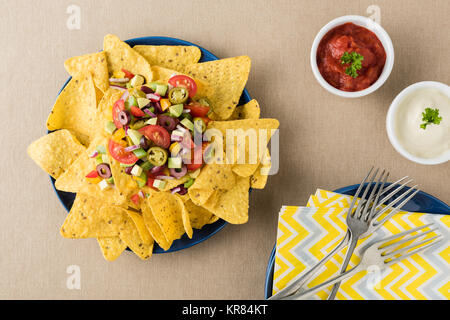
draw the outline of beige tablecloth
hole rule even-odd
[[[283,204],[302,205],[317,188],[332,189],[357,183],[372,164],[389,168],[393,177],[411,175],[424,190],[450,203],[450,163],[434,166],[418,165],[403,158],[390,146],[385,129],[386,111],[396,94],[408,85],[421,80],[433,80],[450,83],[450,19],[450,1],[432,1],[306,0],[259,1],[255,0],[201,1],[73,1],[11,1],[1,0],[0,32],[2,47],[0,51],[1,150],[0,155],[0,298],[84,298],[223,299],[228,298],[263,299],[265,274],[268,258],[276,239],[278,211]],[[265,190],[251,192],[249,222],[244,225],[229,225],[209,240],[184,251],[153,256],[150,262],[142,262],[134,255],[126,253],[113,263],[105,262],[94,239],[80,240],[63,239],[58,232],[66,213],[54,192],[48,177],[26,156],[26,145],[46,132],[45,121],[59,89],[67,78],[63,63],[67,57],[101,50],[103,35],[113,33],[124,39],[153,35],[170,36],[194,42],[222,57],[246,54],[252,58],[252,72],[246,88],[260,102],[263,117],[277,117],[281,123],[280,132],[281,152],[279,174],[270,178]],[[352,100],[339,98],[328,93],[314,80],[309,63],[309,52],[313,39],[320,28],[333,18],[348,14],[371,15],[367,8],[372,5],[378,6],[382,24],[391,37],[395,48],[395,64],[391,76],[382,88],[365,98]],[[69,289],[72,275],[80,273],[80,289]],[[70,17],[80,9],[80,30]]]

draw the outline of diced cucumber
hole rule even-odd
[[[181,121],[181,124],[185,126],[187,128],[192,131],[194,130],[194,125],[189,119],[185,118]]]
[[[145,80],[143,76],[139,75],[135,75],[130,81],[131,86],[134,87],[139,87],[143,84]]]
[[[169,111],[170,115],[177,118],[182,114],[183,110],[183,104],[176,104],[178,105],[173,105],[169,107]]]
[[[138,131],[134,129],[128,129],[127,131],[127,135],[129,136],[132,141],[134,145],[138,145],[140,144],[140,140],[142,136],[142,134]]]
[[[116,129],[116,128],[115,124],[111,121],[107,121],[104,128],[107,133],[112,134],[113,134]]]
[[[182,166],[182,161],[181,157],[172,157],[168,159],[168,168],[176,169],[180,169]]]
[[[147,154],[145,150],[141,148],[134,150],[133,151],[134,155],[140,159],[142,159],[148,156],[147,155]]]
[[[154,91],[161,96],[165,96],[167,92],[168,86],[166,85],[161,84],[157,84],[155,89]]]

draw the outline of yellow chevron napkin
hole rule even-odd
[[[375,240],[432,222],[436,224],[444,238],[441,243],[405,259],[383,271],[375,269],[363,271],[343,281],[335,299],[372,299],[404,300],[417,299],[421,300],[432,299],[450,299],[450,216],[433,214],[405,212],[400,212],[396,214],[371,236],[358,242],[358,246],[351,259],[349,268],[355,266],[359,261],[359,250],[365,242],[369,243]],[[345,221],[347,209],[352,201],[352,197],[319,189],[308,201],[307,207],[283,206],[280,212],[279,217],[273,285],[274,294],[299,277],[321,259],[337,245],[345,235],[347,228]],[[315,279],[306,286],[311,287],[321,283],[337,274],[344,257],[346,248],[325,263]],[[316,299],[325,299],[331,290],[331,286],[315,295]],[[430,232],[429,237],[437,234]]]

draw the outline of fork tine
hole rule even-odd
[[[375,167],[372,167],[367,174],[360,184],[354,196],[353,195],[353,199],[348,211],[348,215],[352,215],[352,210],[358,198],[363,186],[367,179],[370,175],[374,168]]]
[[[399,184],[406,179],[410,177],[408,176],[404,176],[404,177],[392,183],[388,186],[385,188],[384,189],[382,193],[380,194],[382,195],[386,193],[393,188]],[[409,182],[413,181],[413,179],[410,179]]]
[[[399,257],[391,260],[387,262],[385,262],[388,266],[398,262],[399,261],[420,252],[425,250],[434,245],[438,243],[443,239],[442,235],[441,235],[428,239],[431,240],[432,240],[432,242],[428,244],[410,252]]]
[[[383,224],[402,208],[405,204],[417,194],[420,190],[418,189],[413,192],[405,199],[398,205],[392,208],[394,209],[380,221],[374,221],[374,226],[379,226]],[[381,210],[374,215],[373,220],[375,220],[394,205],[400,201],[414,189],[417,185],[401,195]]]
[[[381,206],[383,204],[388,200],[390,199],[401,190],[408,184],[414,180],[412,179],[410,179],[400,185],[396,185],[396,188],[387,195],[382,198],[377,205],[377,207]]]
[[[377,182],[374,187],[373,187],[368,199],[367,200],[367,205],[364,206],[364,212],[362,216],[365,222],[366,221],[367,221],[374,211],[374,207],[376,207],[377,202],[382,191],[383,191],[383,187],[389,175],[389,172],[388,172],[384,169]],[[373,201],[372,205],[369,203]],[[382,179],[384,181],[381,183]]]
[[[421,237],[425,235],[435,231],[439,229],[436,227],[427,231],[420,233],[417,234],[401,240],[391,244],[381,248],[384,250],[386,250],[390,248],[399,246],[399,245],[410,241]],[[388,254],[390,254],[389,252]]]
[[[369,185],[372,185],[378,173],[379,169],[380,168],[377,168],[371,178],[369,183],[367,185],[361,198],[362,200],[365,199],[369,189]],[[354,214],[356,214],[358,219],[361,215],[360,214],[363,203],[363,201],[361,201],[359,202]],[[367,199],[366,202],[369,202],[369,199]]]
[[[407,230],[402,232],[382,239],[378,241],[376,241],[380,243],[379,249],[384,249],[384,247],[382,247],[382,244],[387,243],[393,240],[400,238],[404,236],[420,230],[424,229],[433,225],[435,223],[430,223],[422,226],[417,227],[412,229]]]
[[[385,255],[384,257],[387,259],[394,257],[394,256],[402,254],[412,249],[421,245],[429,242],[432,241],[437,238],[441,236],[439,235],[437,235],[430,238],[426,239],[425,239],[417,243],[412,243],[412,244],[400,249],[396,250]]]
[[[371,220],[374,219],[378,202],[379,201],[379,197],[383,194],[384,190],[384,186],[386,183],[387,179],[389,176],[389,171],[384,178],[382,185],[380,187],[379,191],[376,197],[374,201],[374,203],[370,211],[370,214],[368,218]]]

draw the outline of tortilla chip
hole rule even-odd
[[[213,194],[203,206],[203,207],[222,219],[232,224],[242,224],[248,222],[249,195],[248,191],[250,186],[249,177],[237,177],[236,186],[229,190],[220,190]]]
[[[126,212],[130,217],[133,221],[135,225],[144,244],[153,244],[153,239],[145,224],[142,214],[139,212],[135,212],[130,210],[126,210]]]
[[[140,191],[136,181],[132,177],[132,175],[125,174],[125,168],[121,166],[119,162],[113,159],[109,155],[110,161],[110,167],[115,186],[119,192],[127,197]]]
[[[202,169],[199,175],[195,180],[194,184],[188,189],[188,193],[193,203],[200,206],[204,204],[215,191],[220,189],[227,190],[233,188],[236,182],[235,177],[232,171],[232,166],[227,164],[219,164],[213,163],[211,164],[206,164]]]
[[[108,34],[104,38],[103,49],[106,54],[109,73],[112,75],[116,72],[120,72],[123,68],[136,75],[138,74],[143,76],[147,83],[151,82],[153,79],[152,71],[150,65],[147,60],[134,50],[126,43],[122,41],[115,35]]]
[[[137,45],[132,48],[136,51],[141,55],[148,61],[151,66],[158,66],[179,71],[183,71],[187,65],[194,64],[198,62],[201,56],[201,52],[199,48],[195,46],[168,46],[162,45],[158,46],[146,45]]]
[[[228,163],[233,163],[233,172],[242,177],[249,177],[255,172],[259,165],[261,156],[265,153],[262,148],[266,149],[272,135],[279,125],[278,119],[243,119],[245,120],[222,121],[213,121],[208,124],[208,129],[217,129],[222,133],[225,144]],[[234,145],[226,145],[226,138],[227,130],[234,130]],[[256,145],[252,148],[250,147],[249,138],[245,133],[251,133],[253,132],[256,139]],[[235,130],[243,130],[240,133]],[[242,142],[245,142],[242,149]]]
[[[30,144],[27,149],[28,154],[40,167],[54,178],[56,179],[66,171],[70,166],[86,149],[68,130],[58,130],[42,137]]]
[[[260,117],[260,107],[258,103],[255,99],[254,99],[243,105],[239,106],[238,105],[235,109],[229,120],[248,119],[259,119]]]
[[[257,169],[251,177],[250,180],[251,187],[255,189],[264,189],[268,179],[268,174],[271,168],[270,155],[270,153],[268,149],[266,149],[264,162],[262,161]]]
[[[213,100],[215,92],[214,88],[204,81],[194,78],[197,86],[197,92],[194,98],[196,100],[202,98],[206,98],[209,100]],[[156,80],[166,83],[172,76],[177,75],[186,75],[182,73],[174,70],[165,68],[158,66],[152,66],[153,75]]]
[[[192,230],[187,212],[181,199],[174,195],[168,192],[154,192],[147,198],[143,200],[142,206],[150,208],[152,214],[157,224],[158,224],[168,243],[180,238],[185,233],[187,233],[189,237],[192,237]],[[148,209],[143,210],[144,221],[146,221],[146,210],[148,213]],[[147,225],[151,232],[152,232],[151,228]],[[159,240],[154,237],[157,242]]]
[[[55,188],[62,191],[75,193],[79,191],[86,182],[85,176],[90,172],[96,168],[96,163],[95,158],[90,158],[89,155],[96,150],[97,145],[106,143],[106,139],[96,138],[96,140],[92,142],[88,148],[81,152],[79,156],[70,166],[67,170],[56,179],[55,184]]]
[[[98,117],[96,103],[96,95],[91,73],[81,73],[74,76],[60,94],[57,99],[47,120],[47,126],[48,130],[67,129],[73,133],[81,143],[87,146],[94,136],[97,129]]]
[[[116,227],[119,233],[119,237],[124,241],[131,250],[143,260],[147,260],[151,257],[153,250],[153,240],[149,243],[145,243],[141,237],[137,227],[132,218],[128,214],[127,210],[120,207],[114,206],[105,206],[100,209],[100,214],[105,221],[111,221],[112,225]]]
[[[102,253],[104,257],[107,261],[113,261],[117,259],[126,248],[128,246],[119,238],[121,237],[105,237],[103,238],[97,238],[97,241],[101,249]]]
[[[150,233],[153,238],[163,250],[167,251],[171,246],[173,241],[169,241],[166,237],[162,229],[156,220],[153,214],[150,206],[147,201],[143,201],[141,206],[142,214],[145,224]]]
[[[104,204],[95,197],[78,193],[72,207],[60,231],[62,236],[66,238],[72,238],[111,237],[118,236],[119,234],[115,226],[109,221],[105,221],[100,214],[99,211]]]
[[[213,113],[210,117],[216,120],[223,120],[227,119],[232,115],[235,108],[238,103],[247,81],[251,65],[251,59],[247,56],[242,56],[238,57],[230,58],[189,65],[184,69],[188,75],[206,82],[214,89],[215,95],[210,99],[212,106]]]
[[[204,225],[209,224],[216,221],[218,219],[213,219],[214,215],[203,207],[195,205],[191,200],[187,200],[184,204],[188,214],[192,228],[199,229],[201,229]]]
[[[83,55],[70,58],[65,61],[64,66],[68,73],[72,76],[86,71],[91,73],[95,86],[99,88],[103,93],[107,90],[109,86],[109,79],[107,61],[105,52],[104,51],[96,53]]]

